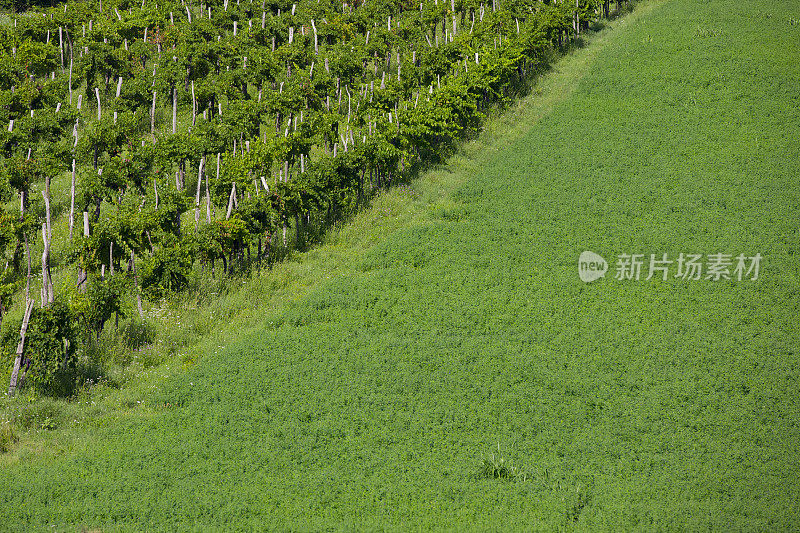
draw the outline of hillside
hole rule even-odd
[[[585,0],[575,5],[524,0],[492,5],[466,0],[421,2],[418,10],[396,0],[352,4],[317,0],[213,1],[197,5],[176,0],[135,4],[125,0],[68,0],[17,12],[0,12],[0,124],[0,194],[0,379],[9,382],[8,397],[72,398],[101,383],[119,388],[138,372],[168,361],[218,326],[185,314],[179,308],[203,306],[210,300],[225,311],[231,307],[213,297],[317,244],[331,227],[347,219],[387,188],[407,183],[440,162],[484,128],[485,118],[518,99],[553,60],[582,42],[581,35],[633,5]],[[193,327],[176,335],[169,331],[176,312]],[[1,449],[14,428],[3,422]]]
[[[800,435],[798,325],[800,298],[797,161],[800,157],[800,8],[792,1],[666,0],[646,2],[602,31],[538,82],[532,93],[450,161],[405,186],[390,190],[300,260],[246,280],[252,298],[280,291],[285,298],[254,303],[251,330],[216,332],[195,364],[133,390],[127,409],[4,455],[0,472],[0,528],[7,530],[311,530],[796,530],[799,526]],[[578,257],[590,250],[608,262],[606,276],[586,284],[579,278]],[[635,256],[643,262],[639,274],[625,267]]]

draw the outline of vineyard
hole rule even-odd
[[[414,3],[379,0],[360,3],[260,1],[194,3],[147,0],[71,2],[5,15],[0,21],[0,125],[0,220],[0,325],[3,361],[11,368],[9,393],[24,383],[40,392],[67,395],[73,392],[82,349],[99,339],[108,320],[133,309],[143,321],[145,304],[186,289],[196,276],[222,277],[270,265],[291,249],[299,249],[381,190],[407,180],[452,152],[458,141],[479,132],[485,111],[524,93],[531,78],[598,17],[610,15],[610,3],[580,0],[577,4],[524,1],[437,0]]]
[[[276,6],[232,0],[222,5],[71,3],[29,9],[0,14],[8,86],[3,107],[3,276],[0,378],[15,394],[0,396],[0,531],[800,531],[800,333],[800,187],[796,173],[800,154],[800,6],[796,0],[640,0],[634,5],[495,1],[406,5],[302,3]],[[737,257],[752,259],[752,269],[738,267]],[[262,64],[270,76],[248,76]]]

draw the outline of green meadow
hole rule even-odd
[[[128,388],[107,394],[120,408],[93,415],[91,400],[68,407],[53,402],[53,418],[66,408],[74,423],[28,435],[0,457],[0,529],[11,531],[142,531],[317,530],[590,531],[653,530],[791,531],[800,528],[800,189],[800,4],[790,0],[652,0],[608,24],[540,79],[530,95],[498,117],[446,164],[384,194],[310,252],[243,281],[243,286],[190,316],[217,324],[179,364],[156,366]],[[730,255],[729,280],[676,278],[679,254],[701,254],[706,269],[713,254]],[[609,262],[605,277],[586,284],[578,276],[578,256],[588,249]],[[624,254],[643,254],[640,279],[617,279],[617,258]],[[761,256],[759,275],[735,275],[739,255]],[[665,281],[660,272],[647,280],[651,253],[673,261]]]

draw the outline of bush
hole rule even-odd
[[[154,342],[156,338],[156,329],[155,325],[138,317],[134,317],[124,323],[120,329],[120,335],[125,346],[131,350],[139,348]]]
[[[62,299],[57,299],[48,307],[40,309],[34,307],[29,324],[26,339],[24,368],[26,384],[45,393],[59,395],[68,395],[71,391],[71,375],[76,366],[75,351],[78,344],[73,327],[74,318],[67,304]]]
[[[140,363],[145,367],[153,366],[161,360],[155,361],[159,356],[152,346],[156,339],[156,329],[155,325],[136,316],[122,323],[113,342],[101,343],[97,350],[97,357],[101,359],[106,358],[118,366],[125,367],[136,361]]]
[[[19,440],[13,429],[8,421],[0,423],[0,453],[5,453],[9,451],[11,446]]]
[[[21,428],[27,430],[49,430],[56,429],[63,420],[65,412],[64,406],[56,400],[43,399],[33,403],[21,407],[14,421]]]
[[[153,256],[142,262],[141,269],[141,278],[142,288],[147,297],[153,300],[157,300],[174,292],[179,292],[187,286],[192,266],[193,258],[189,247],[182,245],[177,239],[173,239],[171,245],[166,245],[156,250]]]
[[[125,316],[121,305],[127,282],[124,276],[116,276],[106,281],[98,280],[91,283],[86,293],[75,292],[61,296],[45,308],[34,308],[30,318],[18,385],[48,396],[66,397],[73,394],[77,387],[89,379],[97,379],[103,375],[108,353],[117,348],[98,341],[105,324],[115,313]],[[11,366],[19,338],[21,317],[10,323],[4,324],[0,343],[0,357]],[[150,341],[155,333],[152,327],[139,321],[135,324],[127,324],[126,344],[137,346]]]

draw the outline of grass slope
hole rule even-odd
[[[355,529],[553,530],[644,529],[790,530],[799,528],[800,431],[798,338],[800,215],[796,166],[800,153],[800,32],[798,7],[793,1],[673,0],[649,3],[566,62],[541,87],[542,94],[523,103],[482,150],[457,158],[452,167],[426,176],[409,189],[392,192],[307,259],[314,279],[293,282],[300,297],[265,312],[262,326],[149,395],[140,411],[98,428],[56,454],[7,460],[0,475],[0,523],[5,529],[67,529],[84,526],[106,530]],[[590,249],[612,261],[620,253],[760,253],[765,257],[759,281],[614,280],[613,262],[605,279],[584,285],[577,277],[577,256]]]

